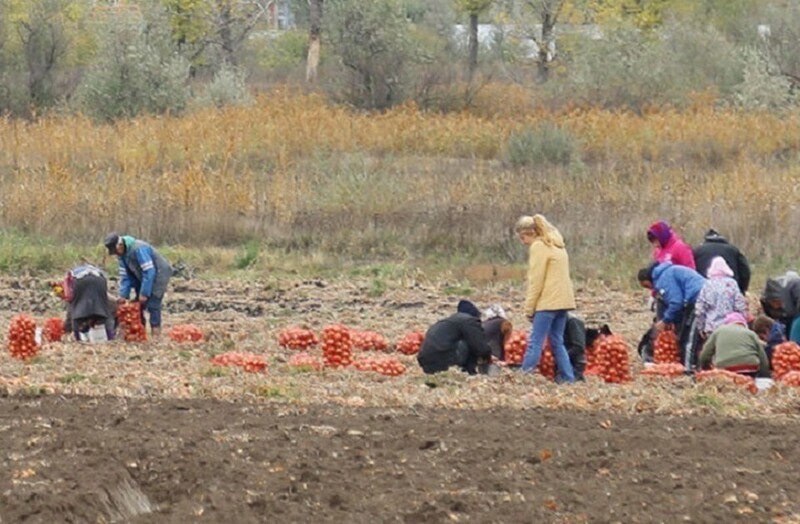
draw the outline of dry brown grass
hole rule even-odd
[[[38,234],[95,242],[110,228],[125,230],[157,242],[193,244],[227,244],[255,236],[289,248],[315,246],[365,256],[431,251],[490,259],[519,256],[507,229],[518,214],[537,211],[547,214],[566,234],[580,270],[590,276],[619,261],[648,256],[642,233],[648,222],[661,218],[671,221],[692,242],[711,224],[726,233],[757,259],[788,259],[798,256],[796,244],[785,239],[800,226],[800,162],[800,114],[776,115],[714,110],[702,104],[690,111],[659,110],[637,115],[590,109],[546,113],[515,92],[506,105],[497,104],[498,95],[489,88],[475,99],[480,110],[448,115],[423,113],[410,106],[372,116],[329,105],[322,98],[277,91],[260,99],[255,107],[202,112],[179,118],[147,117],[103,127],[78,117],[44,119],[31,123],[0,119],[0,225]],[[510,133],[549,120],[570,132],[581,143],[581,162],[565,167],[543,165],[513,170],[504,161],[504,147]]]

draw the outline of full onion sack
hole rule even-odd
[[[323,330],[322,337],[322,348],[324,363],[326,367],[330,367],[337,368],[350,366],[353,362],[353,344],[350,330],[346,327],[339,324],[326,326]]]
[[[31,316],[21,314],[14,317],[10,323],[8,335],[8,347],[11,357],[22,360],[28,360],[36,356],[39,350],[39,346],[36,340],[36,323]]]

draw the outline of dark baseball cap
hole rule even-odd
[[[104,245],[107,249],[109,254],[116,254],[116,247],[120,240],[120,236],[117,232],[112,232],[106,236],[104,241]]]

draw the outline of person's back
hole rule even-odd
[[[738,316],[742,320],[734,323],[730,321],[713,332],[704,345],[699,358],[699,366],[704,367],[711,363],[718,368],[740,373],[756,373],[766,377],[769,373],[769,363],[761,342],[756,333],[747,328],[741,315],[733,314],[728,317]]]
[[[472,374],[476,372],[478,362],[482,359],[487,360],[491,358],[491,350],[487,342],[480,320],[480,314],[476,307],[471,302],[463,300],[459,303],[457,313],[436,322],[428,329],[417,357],[418,362],[425,373],[435,373],[447,370],[450,366],[459,366],[464,370]]]
[[[147,270],[153,268],[155,269],[155,275],[152,285],[152,291],[148,289],[146,294],[149,296],[162,297],[166,291],[172,272],[171,266],[163,256],[154,248],[148,243],[138,239],[131,239],[132,241],[121,259],[127,268],[139,282],[140,285],[145,286],[144,275]]]
[[[736,246],[728,242],[726,238],[721,235],[712,228],[706,234],[704,238],[704,243],[694,248],[693,252],[695,261],[696,269],[701,275],[706,276],[712,260],[718,256],[722,257],[733,272],[733,277],[736,281],[742,294],[747,292],[751,276],[750,266],[746,258]]]
[[[512,324],[507,319],[499,316],[488,319],[482,322],[482,327],[493,356],[498,360],[504,360],[504,345],[506,340],[512,329]]]
[[[673,323],[684,305],[694,303],[706,282],[705,278],[694,270],[667,262],[657,265],[652,271],[652,281],[654,289],[662,296],[666,304],[662,320],[667,323]]]
[[[65,299],[68,303],[67,320],[68,327],[78,338],[78,332],[83,332],[97,325],[103,325],[106,330],[106,336],[112,340],[114,336],[115,320],[114,316],[115,310],[113,300],[109,300],[107,278],[104,272],[96,266],[86,263],[75,267],[67,273],[64,281]]]
[[[570,275],[568,254],[565,248],[561,247],[548,245],[540,240],[535,240],[530,247],[530,266],[528,274],[529,287],[526,298],[526,315],[537,311],[570,310],[575,308],[574,291]]]
[[[748,312],[748,306],[746,300],[741,292],[737,283],[733,278],[733,271],[722,257],[715,257],[707,271],[708,279],[697,297],[695,310],[697,323],[700,333],[707,335],[711,333],[724,323],[726,316],[731,313],[739,313],[746,317]]]

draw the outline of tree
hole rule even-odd
[[[23,47],[23,54],[28,72],[28,92],[31,103],[37,107],[49,106],[55,99],[54,87],[56,70],[67,53],[68,44],[61,15],[66,3],[59,0],[41,0],[32,4],[28,18],[17,21],[17,31]]]
[[[321,45],[321,38],[323,15],[323,0],[307,0],[309,9],[309,40],[306,71],[306,81],[309,83],[316,83],[318,75],[318,68],[320,59]]]
[[[459,8],[469,15],[468,44],[468,81],[471,82],[477,69],[478,61],[478,51],[479,47],[478,34],[479,16],[491,7],[493,0],[456,0]]]
[[[763,22],[759,33],[760,41],[758,47],[764,62],[769,65],[768,70],[770,75],[781,77],[786,80],[795,92],[800,88],[800,26],[800,3],[792,2],[782,6],[768,6],[763,15]]]
[[[538,49],[537,74],[539,82],[546,82],[549,78],[550,68],[550,64],[555,58],[555,27],[561,13],[564,8],[566,0],[524,0],[524,2],[539,19],[541,26],[541,31],[539,35],[533,34],[529,35],[536,44]]]
[[[235,66],[238,62],[238,56],[243,44],[258,24],[267,15],[268,0],[161,0],[169,15],[173,38],[193,64],[197,63],[201,55],[210,51],[220,54],[219,58],[211,61],[217,70],[220,64],[227,63]]]
[[[189,62],[178,53],[170,31],[167,15],[163,10],[154,9],[117,14],[106,19],[100,29],[99,53],[83,80],[78,92],[77,100],[84,112],[98,120],[107,121],[133,117],[143,113],[179,112],[184,109],[189,93],[187,83],[189,72]]]
[[[366,4],[363,0],[338,0],[329,4],[325,20],[325,30],[331,45],[346,73],[346,97],[353,105],[369,109],[384,109],[402,101],[407,79],[405,69],[410,57],[408,47],[410,25],[405,16],[402,0],[372,0]]]

